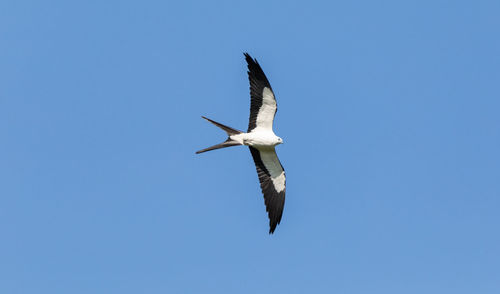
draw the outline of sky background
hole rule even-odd
[[[500,293],[500,1],[420,1],[0,1],[0,293],[475,293]],[[203,115],[243,131],[248,125],[249,91],[243,52],[248,52],[259,60],[272,85],[279,102],[274,131],[286,141],[276,149],[287,174],[287,197],[283,218],[274,235],[268,235],[268,221],[253,161],[247,148],[235,147],[197,155],[193,152],[225,140],[225,134],[199,117]]]

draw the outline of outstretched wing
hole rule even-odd
[[[259,179],[262,192],[264,196],[266,208],[269,218],[270,229],[269,233],[272,234],[279,223],[280,223],[283,211],[285,199],[285,193],[286,189],[285,185],[286,179],[284,170],[278,158],[274,148],[262,149],[258,149],[253,147],[249,147],[255,163]]]
[[[244,53],[248,66],[248,74],[250,85],[250,93],[251,99],[249,123],[248,132],[251,132],[253,129],[258,128],[268,129],[272,130],[274,117],[277,110],[277,106],[273,91],[269,82],[262,69],[255,58],[254,60],[248,53]]]

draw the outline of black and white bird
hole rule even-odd
[[[225,142],[218,144],[196,152],[197,154],[212,150],[228,147],[242,145],[249,146],[250,151],[254,160],[269,219],[270,228],[269,233],[272,234],[281,220],[284,206],[286,189],[285,185],[286,179],[284,170],[275,151],[275,147],[284,141],[273,132],[273,123],[277,107],[276,100],[270,84],[257,60],[252,58],[248,53],[244,53],[245,58],[248,65],[248,76],[250,84],[250,93],[251,99],[249,124],[247,132],[243,132],[219,123],[203,116],[202,117],[213,124],[222,129],[227,133],[228,137]]]

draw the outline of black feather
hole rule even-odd
[[[285,193],[286,189],[280,192],[275,189],[271,176],[269,172],[262,161],[259,150],[253,147],[249,147],[250,150],[255,163],[258,176],[260,183],[261,189],[265,200],[266,210],[268,213],[270,229],[269,232],[271,234],[275,232],[276,226],[280,223],[282,216],[284,207],[285,197]]]
[[[271,86],[267,78],[257,60],[252,58],[248,53],[244,53],[244,55],[248,65],[248,75],[250,86],[250,97],[251,95],[250,113],[248,131],[249,132],[256,127],[256,123],[258,112],[262,105],[263,101],[263,94],[264,88],[268,88],[272,91]]]

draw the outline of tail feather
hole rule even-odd
[[[229,147],[234,146],[240,145],[242,144],[236,141],[235,141],[230,138],[231,135],[236,135],[242,133],[241,131],[235,129],[222,124],[214,121],[206,117],[202,116],[202,118],[203,118],[225,131],[229,137],[228,138],[225,142],[197,151],[196,154],[198,154],[209,151],[217,149]]]
[[[220,128],[224,130],[228,135],[228,136],[232,135],[236,135],[242,133],[241,131],[235,129],[222,124],[214,121],[206,117],[203,116],[201,117],[208,121]]]
[[[228,138],[225,142],[200,150],[195,153],[198,154],[209,151],[224,148],[234,146],[241,145],[241,144]]]

